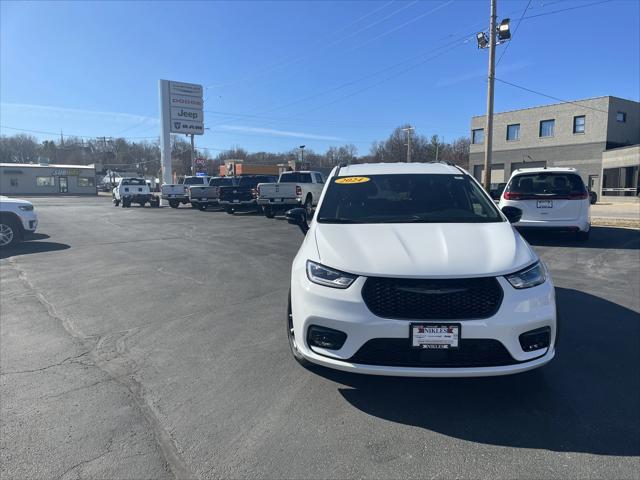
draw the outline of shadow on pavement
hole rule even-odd
[[[493,445],[622,456],[640,455],[640,376],[637,369],[640,364],[640,314],[600,298],[574,290],[557,288],[558,301],[562,322],[557,356],[551,363],[540,369],[513,376],[460,379],[415,379],[358,375],[314,367],[313,372],[344,385],[339,390],[346,401],[363,412],[385,420],[419,427],[460,439]]]
[[[520,232],[530,245],[537,246],[546,246],[580,248],[615,249],[630,249],[635,250],[640,249],[640,230],[628,228],[623,228],[592,226],[589,240],[585,241],[578,241],[572,233],[554,232],[539,232],[528,230]]]
[[[9,248],[4,248],[0,249],[0,259],[9,258],[15,256],[24,255],[54,251],[65,250],[70,248],[69,245],[60,243],[44,241],[38,241],[39,238],[49,238],[49,235],[35,234],[31,239],[32,241],[26,241]]]

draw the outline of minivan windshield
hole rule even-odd
[[[333,177],[327,190],[316,220],[321,223],[472,223],[499,222],[504,221],[494,203],[488,198],[477,184],[466,175],[442,174],[387,174],[356,177]]]

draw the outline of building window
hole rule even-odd
[[[585,116],[575,116],[573,122],[573,133],[576,134],[584,134],[585,132]]]
[[[36,185],[39,187],[50,187],[55,186],[55,179],[53,176],[41,177],[43,176],[40,176],[36,177]]]
[[[510,124],[512,125],[507,125],[507,133],[506,140],[508,141],[512,141],[519,140],[520,124]]]
[[[17,187],[18,185],[18,179],[16,178],[10,178],[10,186],[13,187]]]
[[[550,137],[554,136],[554,132],[555,120],[551,119],[552,120],[544,120],[540,122],[539,133],[539,137]]]
[[[94,177],[78,177],[77,183],[78,187],[93,187],[95,186],[95,182]]]
[[[616,114],[616,121],[618,122],[625,123],[626,121],[626,112],[618,111]]]
[[[472,143],[475,144],[482,144],[484,141],[484,129],[480,128],[482,129],[473,129],[472,132]]]

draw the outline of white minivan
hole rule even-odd
[[[547,268],[510,222],[516,222],[522,213],[518,208],[506,207],[501,211],[473,177],[458,167],[441,163],[379,163],[336,167],[328,179],[315,214],[309,224],[303,207],[287,211],[287,221],[299,226],[306,236],[292,264],[287,320],[287,335],[294,358],[303,364],[313,363],[336,369],[369,374],[405,376],[485,376],[510,374],[540,367],[555,356],[556,318],[555,290]]]
[[[519,228],[541,229],[574,232],[578,239],[584,241],[588,240],[590,231],[590,201],[589,194],[576,168],[552,168],[525,168],[514,171],[501,196],[499,204],[500,209],[506,206],[516,207],[522,210],[522,218],[514,225]]]

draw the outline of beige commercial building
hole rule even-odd
[[[600,197],[623,200],[635,198],[638,185],[638,172],[640,165],[640,103],[611,96],[593,98],[499,113],[494,116],[491,184],[506,182],[515,169],[526,167],[573,167],[578,169],[586,185]],[[486,116],[476,116],[471,119],[470,170],[479,181],[484,177],[484,132]]]
[[[0,163],[0,195],[10,196],[31,195],[97,195],[95,166],[53,164],[34,164]]]

